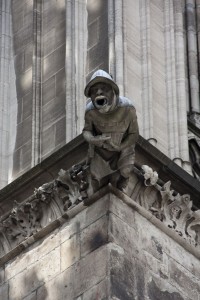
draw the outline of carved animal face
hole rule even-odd
[[[106,83],[97,83],[91,87],[90,90],[90,96],[93,103],[96,109],[101,113],[107,113],[111,111],[115,108],[116,104],[116,96],[111,86],[112,85],[110,85]]]

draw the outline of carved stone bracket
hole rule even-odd
[[[46,226],[54,220],[64,214],[64,212],[73,207],[88,197],[88,188],[89,184],[88,182],[87,165],[75,165],[69,171],[60,170],[59,175],[57,179],[43,185],[35,190],[33,195],[24,203],[18,203],[14,200],[14,206],[8,217],[0,220],[0,252],[1,256],[29,237],[34,234],[42,228]]]
[[[0,220],[0,252],[2,256],[11,250],[23,241],[42,229],[53,221],[60,217],[67,211],[88,198],[92,195],[91,180],[88,166],[83,164],[73,166],[70,170],[60,170],[58,178],[35,189],[34,194],[26,201],[22,203],[18,203],[14,200],[14,205],[12,210],[6,218]],[[196,211],[192,211],[192,202],[188,194],[182,195],[171,189],[171,182],[161,183],[157,173],[148,166],[145,165],[140,168],[135,168],[135,173],[139,178],[139,184],[135,184],[135,188],[137,189],[137,193],[133,191],[135,201],[151,213],[162,222],[190,243],[196,247],[200,247],[200,210]],[[144,185],[141,179],[144,178]]]
[[[185,239],[191,244],[197,247],[200,247],[200,210],[196,211],[192,211],[192,202],[190,199],[190,195],[186,194],[185,195],[181,195],[175,192],[171,187],[171,182],[169,181],[162,186],[150,178],[154,178],[154,173],[152,169],[146,166],[142,166],[145,186],[147,177],[149,181],[148,186],[152,185],[156,189],[159,191],[160,197],[158,197],[153,201],[152,206],[149,207],[149,211],[159,219],[167,226],[176,232]],[[149,201],[147,197],[145,201]],[[148,203],[144,206],[148,207]]]

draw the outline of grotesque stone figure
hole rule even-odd
[[[86,106],[85,119],[85,123],[83,131],[83,135],[85,139],[89,144],[89,150],[88,161],[92,178],[92,183],[94,191],[109,182],[123,190],[127,187],[129,177],[134,163],[135,151],[135,144],[138,138],[138,126],[135,108],[130,100],[124,97],[119,96],[119,89],[117,85],[109,74],[102,70],[99,70],[94,73],[85,89],[85,96],[89,98]]]

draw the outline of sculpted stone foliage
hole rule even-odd
[[[200,247],[199,241],[200,235],[200,210],[196,211],[192,211],[192,202],[188,194],[181,195],[175,192],[171,187],[171,182],[169,181],[162,186],[150,180],[149,186],[151,185],[159,191],[161,197],[157,197],[152,203],[152,206],[149,206],[149,211],[159,219],[167,226],[176,232],[195,246]],[[143,166],[142,168],[144,172],[145,171],[144,175],[145,185],[147,179],[154,178],[154,173],[152,169]],[[145,198],[146,200],[151,202],[151,199]],[[148,207],[147,203],[145,206]]]
[[[66,171],[61,168],[58,178],[35,189],[34,194],[26,201],[22,203],[18,203],[14,201],[13,209],[7,217],[0,221],[0,248],[1,256],[12,249],[26,239],[42,229],[56,219],[63,215],[65,211],[69,210],[91,196],[94,192],[92,186],[91,179],[91,175],[87,164],[79,164]],[[194,246],[200,247],[200,210],[196,211],[192,211],[192,203],[189,194],[181,195],[172,189],[170,181],[162,184],[158,177],[157,172],[153,171],[150,167],[145,165],[141,169],[135,168],[135,173],[139,179],[135,184],[137,191],[133,191],[134,199],[139,204],[151,213],[162,222]],[[140,179],[143,178],[144,182]]]
[[[57,179],[43,185],[35,190],[33,196],[31,196],[29,200],[24,203],[18,203],[14,200],[14,206],[8,217],[0,222],[0,244],[1,257],[5,251],[6,252],[12,249],[24,240],[40,230],[57,218],[61,216],[64,212],[73,207],[88,197],[88,186],[89,186],[86,166],[79,165],[75,165],[69,171],[60,170],[59,175]]]

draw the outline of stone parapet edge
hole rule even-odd
[[[144,217],[154,225],[170,237],[180,245],[187,251],[193,255],[200,260],[200,251],[196,249],[193,245],[191,245],[171,229],[169,228],[158,219],[154,216],[148,211],[138,204],[135,201],[119,190],[115,188],[110,184],[97,192],[93,196],[77,205],[57,219],[36,233],[32,236],[28,238],[6,254],[0,258],[0,267],[1,267],[10,260],[14,258],[31,245],[44,237],[74,217],[79,213],[85,209],[90,205],[109,193],[111,193],[117,197],[124,202],[124,203]]]

